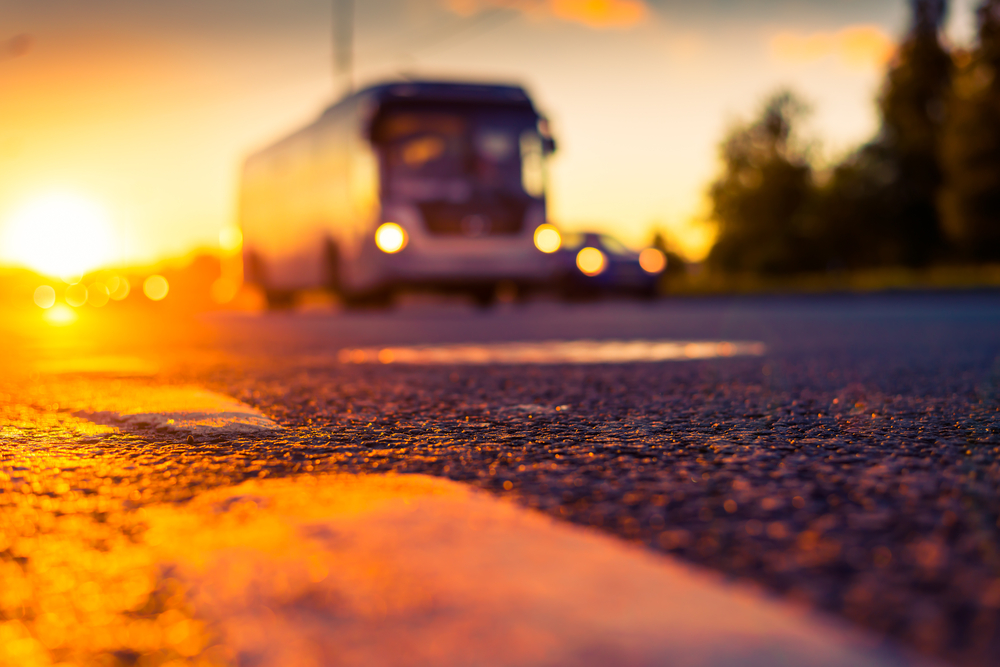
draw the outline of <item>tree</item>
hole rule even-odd
[[[667,263],[662,275],[663,279],[667,280],[682,277],[687,273],[687,263],[681,255],[670,249],[663,234],[658,231],[654,231],[650,246],[659,250],[663,253]]]
[[[944,0],[913,0],[913,21],[911,30],[903,42],[887,77],[879,103],[883,119],[881,142],[885,157],[894,171],[892,180],[886,184],[883,206],[884,223],[877,228],[887,263],[900,263],[911,266],[921,266],[943,253],[941,227],[937,206],[937,199],[943,183],[943,172],[939,158],[942,129],[945,119],[953,67],[951,57],[940,42],[939,33],[946,9]]]
[[[811,254],[806,247],[805,214],[813,189],[813,174],[807,149],[799,141],[795,128],[807,111],[807,106],[789,91],[782,91],[768,98],[757,120],[733,128],[719,147],[724,168],[722,175],[709,188],[713,217],[719,226],[719,235],[708,257],[709,266],[727,271],[750,271],[764,273],[784,273],[808,268]]]
[[[822,238],[828,266],[860,267],[893,265],[922,266],[945,254],[937,200],[943,184],[943,172],[939,156],[943,126],[952,75],[952,58],[939,41],[939,32],[945,9],[944,0],[913,0],[913,22],[889,69],[878,102],[882,123],[879,135],[849,156],[834,168],[828,182],[820,193],[816,209],[818,235]]]
[[[962,65],[956,73],[942,147],[942,159],[946,177],[946,185],[940,200],[945,233],[968,259],[1000,261],[1000,0],[984,0],[978,8],[978,42],[970,54],[964,54]]]
[[[893,185],[899,173],[893,155],[886,145],[878,141],[873,141],[858,149],[835,166],[827,182],[817,195],[816,216],[817,237],[823,250],[823,263],[826,268],[853,269],[900,263],[901,255],[899,237],[894,213],[888,204],[887,189]]]
[[[920,267],[948,254],[939,207],[945,181],[941,157],[954,66],[950,55],[938,38],[946,7],[944,0],[911,0],[912,22],[887,73],[877,104],[883,121],[878,135],[834,167],[822,187],[815,184],[807,150],[795,139],[794,128],[806,110],[789,92],[771,97],[758,120],[732,130],[720,147],[725,170],[710,188],[714,219],[719,223],[719,237],[707,260],[715,268],[773,273],[823,268],[901,265]],[[954,227],[959,230],[993,230],[955,232],[977,238],[997,232],[985,222],[1000,203],[992,198],[994,180],[983,175],[986,184],[977,196],[948,200],[956,211]],[[977,122],[995,124],[997,104],[993,100],[981,108]],[[1000,129],[992,127],[998,141],[976,150],[996,152],[1000,144]],[[972,209],[982,211],[979,222],[970,222]],[[967,167],[979,158],[955,158]],[[973,155],[971,144],[955,154]],[[990,39],[1000,41],[993,26]],[[986,0],[991,7],[1000,0]]]

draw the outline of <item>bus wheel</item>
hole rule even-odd
[[[636,295],[639,300],[650,302],[655,301],[659,296],[659,291],[656,284],[637,289]]]
[[[341,278],[341,264],[339,248],[335,241],[328,238],[325,243],[324,250],[324,266],[326,287],[335,294],[340,294],[343,290]]]
[[[290,290],[273,290],[269,289],[265,291],[265,299],[269,310],[282,310],[291,308],[294,304],[294,292]]]
[[[481,309],[489,309],[494,305],[497,299],[497,293],[496,286],[489,286],[477,288],[471,291],[471,295],[475,306]]]
[[[358,294],[340,294],[341,302],[344,307],[349,310],[366,309],[385,309],[392,306],[394,294],[391,289],[381,289],[379,290]]]

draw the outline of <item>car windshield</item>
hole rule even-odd
[[[541,159],[541,140],[535,128],[537,121],[533,116],[522,111],[474,110],[457,111],[446,109],[394,110],[384,115],[375,126],[374,138],[381,150],[389,195],[418,201],[441,200],[463,201],[477,191],[490,190],[541,196],[534,162]]]
[[[562,235],[562,240],[561,247],[567,250],[574,250],[580,248],[584,243],[586,239],[586,235],[582,233],[572,232],[564,232]]]
[[[601,242],[605,249],[612,254],[623,256],[628,256],[632,254],[628,249],[628,248],[615,238],[608,235],[600,235]]]

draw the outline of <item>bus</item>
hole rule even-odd
[[[244,279],[262,289],[270,306],[288,305],[297,291],[324,288],[334,291],[346,305],[387,304],[401,290],[459,291],[471,295],[479,304],[488,305],[501,285],[525,292],[545,285],[555,268],[549,254],[558,249],[559,233],[546,219],[546,159],[556,148],[546,120],[521,86],[437,81],[407,81],[372,86],[348,96],[324,111],[314,122],[246,158],[242,171],[237,215],[243,236]]]

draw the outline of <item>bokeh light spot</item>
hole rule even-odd
[[[99,282],[95,282],[88,287],[88,302],[91,306],[102,307],[108,303],[110,296],[110,291],[107,286]]]
[[[406,234],[401,226],[392,222],[382,223],[376,231],[375,238],[377,247],[384,252],[391,254],[400,251],[406,244],[407,239]]]
[[[590,276],[594,276],[598,275],[604,271],[606,267],[606,259],[604,253],[597,248],[589,247],[585,247],[578,252],[576,259],[576,264],[580,271],[586,275]]]
[[[66,303],[74,307],[79,307],[85,304],[88,298],[88,291],[86,287],[80,283],[67,286],[64,296]]]
[[[55,304],[56,296],[55,289],[48,285],[42,285],[37,288],[34,293],[34,303],[41,308],[45,309],[49,309]]]
[[[148,298],[154,301],[159,301],[165,298],[169,291],[169,283],[162,275],[151,275],[143,282],[143,292]]]
[[[130,285],[127,279],[118,276],[114,276],[108,281],[107,285],[109,289],[111,299],[118,301],[125,299],[130,294]]]
[[[544,224],[535,229],[534,236],[534,245],[541,251],[545,253],[552,253],[557,251],[561,245],[562,240],[558,230],[552,225],[548,224]]]
[[[234,299],[239,290],[240,285],[237,280],[225,277],[220,277],[213,282],[210,288],[210,295],[213,301],[218,304],[223,304],[228,303]]]
[[[651,247],[643,250],[639,256],[639,263],[643,270],[651,274],[656,274],[662,272],[666,267],[666,258],[663,252],[656,248]]]

